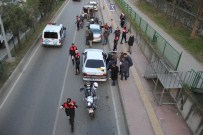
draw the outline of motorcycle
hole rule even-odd
[[[98,87],[98,83],[96,82],[92,82],[90,83],[86,83],[85,82],[84,87],[80,88],[80,91],[84,91],[85,97],[84,99],[86,104],[87,109],[90,117],[93,118],[95,117],[95,111],[97,107],[96,102],[96,101],[98,98],[96,95],[96,90]]]

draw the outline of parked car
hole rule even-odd
[[[101,26],[98,24],[89,24],[89,27],[90,29],[93,33],[93,42],[101,42],[102,40],[102,33]]]
[[[98,2],[94,1],[91,1],[87,4],[92,5],[94,6],[94,10],[97,11],[98,11]]]
[[[107,79],[107,73],[105,57],[104,58],[105,54],[102,49],[85,49],[83,55],[83,68],[82,66],[83,80],[86,81],[106,81]]]

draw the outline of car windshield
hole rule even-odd
[[[97,68],[104,67],[104,64],[102,60],[98,60],[88,59],[86,63],[85,67],[90,68]]]
[[[99,29],[92,29],[90,30],[94,33],[101,33],[101,30]]]

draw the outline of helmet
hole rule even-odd
[[[98,88],[98,84],[99,83],[95,82],[93,84],[93,89],[97,89]]]
[[[67,103],[70,103],[71,102],[71,98],[67,98]]]

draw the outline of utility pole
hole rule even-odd
[[[2,20],[1,15],[0,16],[0,20],[1,30],[3,37],[6,48],[8,56],[8,60],[11,61],[12,59],[11,53],[10,50],[7,39],[6,38],[5,32]]]

